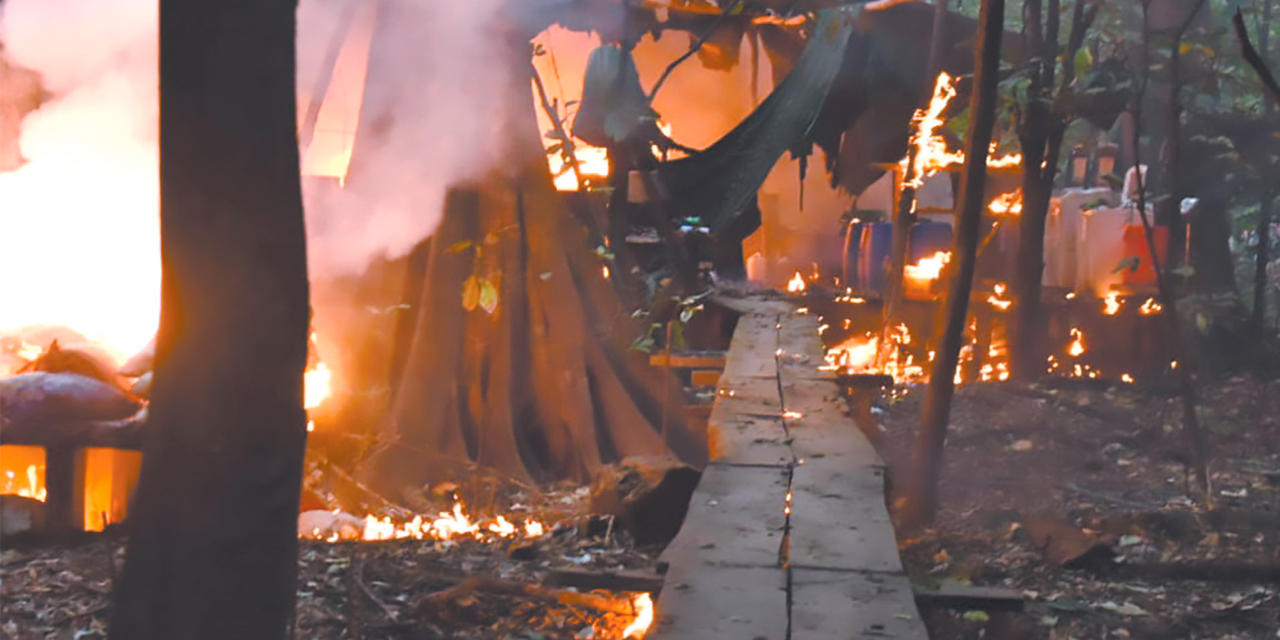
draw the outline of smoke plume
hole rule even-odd
[[[50,99],[23,119],[19,141],[26,163],[17,170],[0,173],[0,273],[6,274],[0,313],[0,332],[31,324],[64,324],[127,355],[145,345],[157,327],[159,302],[157,3],[153,0],[4,0],[0,7],[0,53],[10,63],[39,73]],[[512,72],[505,41],[491,30],[503,0],[424,2],[417,0],[300,0],[298,36],[299,87],[310,87],[322,68],[350,3],[376,4],[377,24],[368,58],[368,85],[349,88],[364,95],[351,170],[345,188],[305,179],[309,249],[313,277],[359,272],[372,258],[401,256],[437,228],[447,187],[492,167],[506,101],[501,98]]]
[[[412,0],[355,0],[378,2],[378,20],[369,57],[369,71],[349,179],[343,189],[307,183],[309,246],[313,276],[361,270],[373,257],[400,257],[433,232],[440,222],[445,191],[453,184],[476,176],[498,163],[498,141],[511,101],[508,90],[511,74],[521,72],[511,64],[510,45],[493,26],[505,0],[471,0],[467,2],[423,2]],[[318,26],[337,9],[333,0],[303,0],[299,15],[299,73],[316,64],[314,56],[328,46],[326,30]],[[531,94],[525,93],[517,108],[531,108]]]

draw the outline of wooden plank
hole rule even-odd
[[[789,301],[768,295],[737,297],[732,297],[725,295],[716,295],[711,298],[713,303],[745,316],[756,315],[774,316],[784,313],[792,313],[796,307]]]
[[[570,587],[583,591],[602,589],[617,591],[660,593],[666,577],[652,571],[619,571],[615,572],[566,569],[553,569],[548,571],[542,583],[548,586]]]
[[[863,571],[898,572],[902,570],[894,532],[884,500],[884,478],[882,470],[872,467],[850,467],[844,458],[812,458],[795,467],[792,483],[792,503],[790,545],[790,561],[794,566]]]
[[[712,460],[721,464],[786,466],[794,460],[788,434],[784,428],[781,417],[748,416],[722,411],[718,415],[715,411],[707,427],[712,433],[714,445],[712,453]]]
[[[688,352],[658,353],[650,354],[650,366],[661,367],[701,369],[724,369],[727,359],[727,353],[718,351],[707,351],[703,352]]]
[[[788,618],[785,570],[777,568],[735,567],[714,568],[673,565],[657,605],[658,619],[647,637],[653,639],[708,640],[715,639],[758,640],[786,640]]]
[[[896,640],[928,640],[928,635],[915,603],[911,586],[905,575],[830,571],[796,568],[792,572],[792,640],[846,640],[850,638],[892,638]]]
[[[777,375],[776,360],[774,354],[777,347],[776,320],[772,317],[744,315],[739,319],[733,335],[724,370],[724,377],[733,380],[758,377],[773,378]]]
[[[778,565],[783,535],[787,486],[787,469],[774,467],[734,466],[714,463],[707,466],[691,501],[685,521],[676,537],[662,554],[661,559],[673,567],[682,564],[688,565],[691,571],[709,570],[708,565],[769,567]]]
[[[936,589],[926,589],[916,588],[914,592],[917,606],[922,609],[927,608],[957,610],[961,611],[976,610],[991,612],[1020,612],[1024,610],[1024,599],[1020,592],[1002,588],[943,585]]]
[[[784,410],[779,396],[777,380],[773,378],[728,379],[723,376],[716,395],[716,407],[723,407],[722,411],[742,416],[780,416]]]
[[[783,386],[784,408],[788,416],[787,422],[794,452],[798,459],[813,459],[822,458],[842,460],[845,468],[882,467],[883,463],[872,444],[860,430],[837,386],[829,381],[794,381]]]

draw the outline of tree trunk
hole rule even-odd
[[[1269,188],[1264,188],[1264,192],[1259,204],[1260,209],[1257,224],[1258,245],[1255,261],[1255,269],[1253,305],[1250,322],[1252,334],[1260,339],[1266,331],[1265,317],[1266,313],[1268,284],[1267,270],[1270,260],[1270,230],[1272,223],[1272,211],[1274,192]]]
[[[1039,65],[1027,94],[1034,97],[1025,106],[1019,133],[1023,154],[1022,177],[1023,211],[1019,219],[1019,243],[1016,258],[1016,269],[1012,279],[1012,291],[1014,299],[1011,353],[1012,378],[1027,382],[1042,373],[1046,355],[1044,346],[1047,323],[1042,321],[1042,284],[1044,265],[1044,239],[1049,209],[1067,123],[1065,116],[1053,108],[1055,97],[1055,70],[1052,61],[1058,58],[1059,41],[1058,0],[1049,0],[1045,29],[1041,33],[1039,0],[1026,0],[1024,32],[1031,57]],[[1062,59],[1073,60],[1096,13],[1096,6],[1086,9],[1084,0],[1075,3],[1069,37]],[[1063,65],[1060,88],[1069,86],[1075,79],[1074,64]]]
[[[904,526],[909,529],[927,526],[935,517],[942,456],[954,387],[953,380],[959,358],[976,264],[976,255],[985,203],[986,158],[994,124],[1004,6],[1004,0],[983,0],[979,14],[979,47],[975,48],[975,86],[970,105],[970,119],[966,140],[966,163],[963,176],[962,205],[953,248],[957,266],[946,299],[946,327],[938,349],[926,396],[921,425],[915,444],[913,470],[902,518]]]
[[[552,185],[532,111],[513,105],[504,165],[479,183],[455,188],[447,199],[444,220],[432,243],[420,298],[413,301],[417,320],[407,352],[378,449],[365,465],[365,475],[375,487],[394,498],[410,499],[424,484],[457,478],[477,464],[519,480],[587,479],[600,465],[633,455],[659,455],[672,452],[696,467],[707,462],[706,432],[687,419],[681,387],[668,372],[648,368],[647,355],[627,348],[648,326],[634,321],[603,272],[606,260],[589,247],[587,230],[571,215]],[[529,90],[517,82],[510,95],[523,97]],[[511,99],[508,104],[525,105],[528,101]]]
[[[116,593],[110,635],[115,640],[284,639],[293,618],[296,574],[296,522],[306,437],[303,384],[308,342],[309,306],[295,111],[295,3],[282,0],[162,0],[160,6],[160,154],[162,305],[145,461],[131,514],[128,555]]]

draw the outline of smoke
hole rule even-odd
[[[0,310],[0,330],[35,324],[62,324],[125,353],[145,346],[158,321],[159,293],[157,142],[157,14],[155,0],[6,0],[0,7],[0,41],[3,55],[11,64],[38,72],[51,99],[23,120],[18,141],[27,163],[15,171],[0,173],[0,268],[5,284]],[[0,94],[5,106],[24,97]]]
[[[0,54],[11,64],[39,73],[50,99],[22,120],[19,142],[26,165],[0,175],[0,272],[6,275],[0,308],[0,332],[32,324],[63,324],[128,356],[148,343],[159,318],[157,1],[153,0],[4,0],[0,5]],[[513,103],[507,89],[513,72],[508,41],[493,31],[503,0],[424,2],[417,0],[302,0],[299,9],[298,50],[300,88],[312,86],[349,6],[376,6],[378,14],[351,172],[345,188],[304,179],[312,277],[358,272],[376,257],[400,257],[439,226],[446,188],[494,167],[505,112]],[[0,93],[0,118],[17,98]]]
[[[470,0],[466,2],[423,2],[416,0],[377,0],[379,13],[368,64],[369,71],[350,174],[344,189],[306,179],[308,237],[312,274],[322,276],[359,271],[372,259],[401,257],[433,232],[440,222],[445,193],[451,185],[477,177],[500,162],[500,141],[510,108],[532,108],[530,90],[512,97],[508,88],[528,86],[510,82],[521,70],[513,64],[512,43],[495,30],[505,0]],[[299,74],[316,63],[316,54],[329,46],[329,34],[320,26],[336,13],[334,0],[302,0],[299,12]]]

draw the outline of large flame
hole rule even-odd
[[[949,151],[945,140],[937,131],[945,122],[942,116],[951,101],[957,94],[952,77],[943,71],[938,76],[930,103],[927,108],[916,110],[912,122],[914,129],[909,144],[915,151],[915,160],[911,172],[907,173],[909,156],[900,160],[900,166],[904,172],[903,187],[919,188],[923,185],[924,179],[965,162],[965,154],[961,151]],[[1022,160],[1021,154],[998,155],[997,143],[993,141],[989,149],[987,163],[990,168],[1018,167]]]
[[[641,593],[634,596],[633,603],[636,613],[636,619],[624,629],[622,636],[624,640],[628,638],[643,638],[649,629],[654,619],[654,604],[651,597],[648,593]]]
[[[995,215],[1006,215],[1015,216],[1020,215],[1023,209],[1022,194],[1020,188],[1014,191],[1002,194],[992,201],[988,208],[991,213]]]
[[[365,517],[362,538],[366,541],[378,541],[400,539],[425,539],[448,540],[457,537],[468,536],[481,539],[488,538],[513,538],[519,535],[526,538],[536,538],[544,535],[545,526],[537,520],[526,519],[521,527],[500,515],[488,522],[473,521],[461,502],[456,502],[450,512],[440,512],[434,519],[428,520],[416,515],[411,521],[396,523],[389,516],[379,519],[371,515]]]
[[[922,258],[914,264],[904,265],[904,276],[908,279],[920,284],[927,284],[938,279],[945,265],[949,263],[951,256],[950,251],[939,251],[929,256]]]

